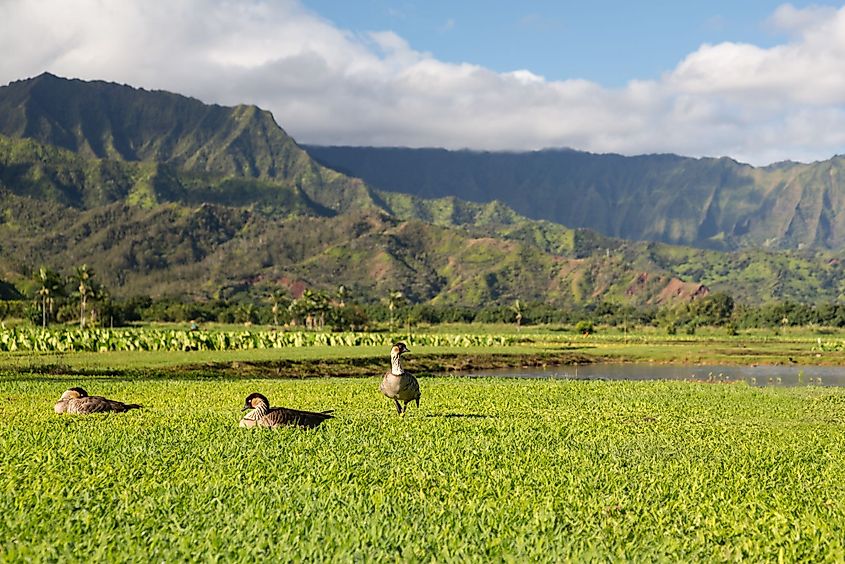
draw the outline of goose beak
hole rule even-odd
[[[243,412],[246,411],[247,411],[252,408],[251,407],[249,404],[246,404],[242,409],[241,411]]]

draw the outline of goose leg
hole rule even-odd
[[[417,398],[415,399],[416,405],[416,407],[419,408],[420,402],[419,398]]]
[[[398,413],[400,415],[404,414],[403,413],[403,411],[399,401],[398,400],[394,398],[395,405]]]

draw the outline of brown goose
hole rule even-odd
[[[100,396],[89,396],[87,392],[82,388],[78,387],[74,387],[65,391],[54,407],[55,413],[81,414],[85,414],[109,412],[125,412],[132,409],[138,409],[142,407],[137,404],[127,404]]]
[[[333,417],[332,410],[317,412],[302,411],[280,407],[270,407],[269,400],[263,395],[259,393],[252,393],[246,399],[242,411],[250,411],[240,420],[240,426],[249,428],[258,427],[272,428],[284,426],[296,426],[304,428],[315,428],[324,421]]]
[[[403,370],[400,363],[400,355],[410,351],[403,342],[397,342],[391,349],[391,370],[384,374],[380,387],[380,391],[389,398],[393,399],[397,410],[400,416],[404,415],[408,405],[411,401],[415,401],[418,408],[421,395],[419,383],[413,375]],[[399,401],[404,402],[402,406]]]

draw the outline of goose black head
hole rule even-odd
[[[65,401],[72,399],[77,399],[83,397],[87,397],[88,395],[87,391],[80,387],[72,387],[63,393],[60,399]]]
[[[411,351],[407,347],[403,342],[398,342],[393,345],[391,351],[391,355],[399,355]]]
[[[246,411],[257,407],[262,404],[269,408],[269,400],[263,395],[259,393],[252,393],[246,398],[244,408],[243,406],[242,411]]]

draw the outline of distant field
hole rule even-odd
[[[845,556],[845,389],[810,387],[782,389],[664,382],[624,383],[423,378],[422,407],[401,420],[377,390],[378,378],[267,380],[90,377],[6,372],[0,375],[0,560],[170,561],[199,560],[488,560],[546,561],[572,559],[841,561]],[[236,426],[244,396],[258,389],[277,404],[310,409],[335,409],[337,417],[316,430],[246,431]],[[125,414],[82,417],[53,415],[52,403],[70,385],[83,385],[90,392],[144,404],[146,409]]]
[[[810,364],[845,365],[845,333],[824,329],[802,329],[779,331],[746,331],[732,337],[722,329],[705,328],[692,335],[669,335],[650,328],[627,332],[617,328],[601,328],[590,336],[547,326],[530,326],[516,332],[515,326],[451,325],[434,328],[414,328],[411,334],[276,332],[260,327],[210,326],[198,332],[160,325],[123,331],[80,332],[73,328],[42,333],[38,330],[0,331],[0,351],[14,343],[16,352],[0,352],[0,368],[21,371],[84,372],[161,370],[222,371],[229,376],[238,375],[238,366],[249,363],[251,369],[243,374],[258,376],[264,367],[267,376],[280,377],[317,376],[369,376],[386,367],[389,344],[400,339],[408,341],[413,353],[407,356],[408,365],[428,373],[450,373],[466,369],[571,364],[578,362],[648,362],[690,364]],[[227,350],[183,350],[197,347],[224,342]],[[136,350],[104,350],[119,346],[132,346]]]

